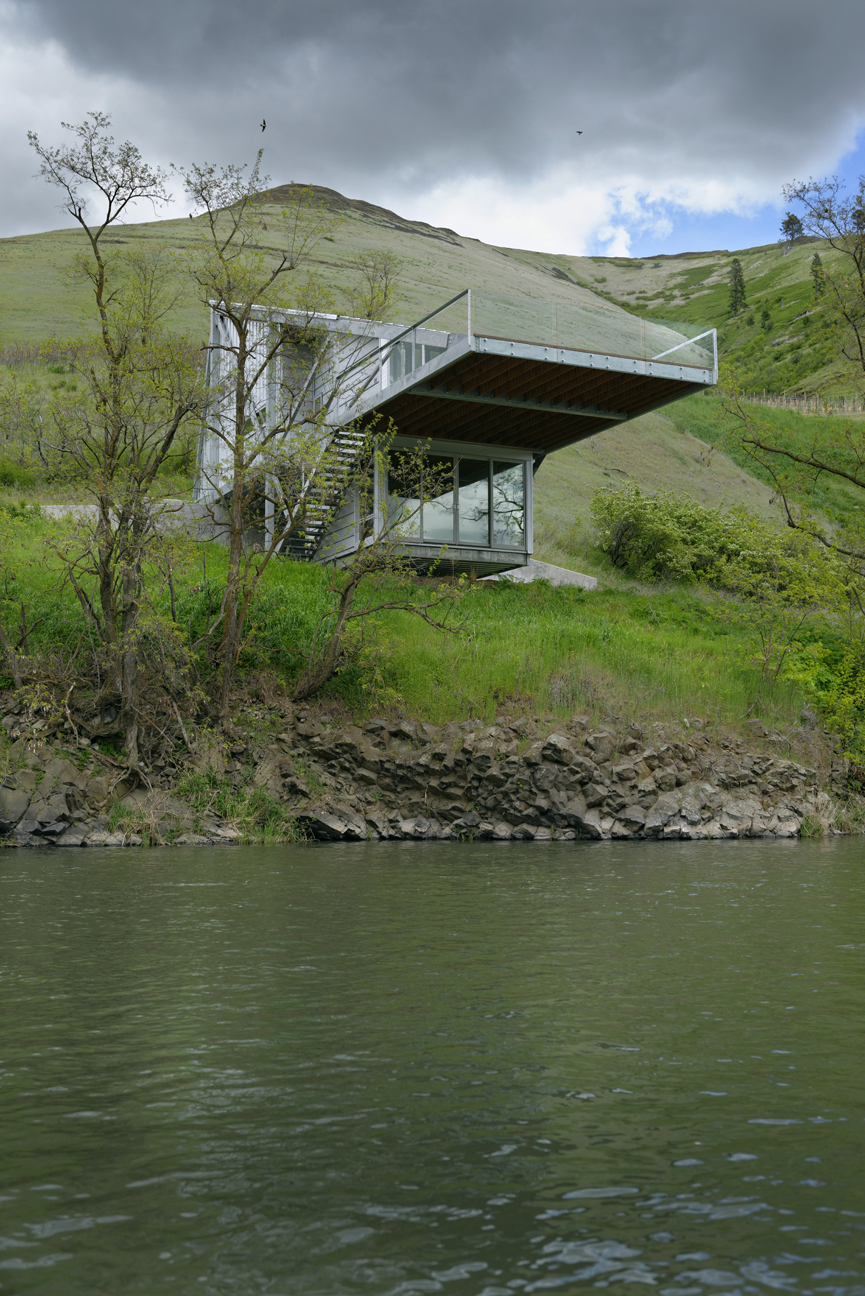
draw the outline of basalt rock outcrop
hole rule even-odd
[[[718,749],[700,732],[683,741],[665,741],[661,730],[649,735],[636,725],[621,732],[577,718],[553,729],[525,719],[492,725],[470,722],[440,726],[375,720],[361,728],[303,715],[277,741],[284,755],[269,775],[271,790],[293,804],[298,819],[312,837],[327,840],[472,838],[494,840],[720,839],[746,837],[797,837],[805,820],[832,822],[832,795],[846,796],[846,767],[839,762],[824,776],[780,756],[747,752],[734,742]]]
[[[324,841],[467,839],[496,841],[607,840],[651,839],[680,840],[799,836],[805,823],[831,832],[849,792],[847,766],[841,761],[819,772],[771,751],[747,751],[742,740],[710,738],[706,733],[592,725],[586,717],[575,717],[565,724],[520,718],[490,725],[475,721],[442,725],[375,719],[361,727],[311,713],[260,713],[249,734],[235,728],[199,751],[191,762],[239,788],[260,787],[288,810],[304,836]],[[153,841],[199,844],[230,843],[242,837],[237,825],[211,812],[196,811],[175,794],[182,763],[150,769],[147,788],[126,782],[91,750],[63,750],[20,731],[23,721],[9,715],[0,723],[7,733],[0,786],[0,839],[8,846],[121,846]]]
[[[242,834],[215,814],[202,815],[164,788],[132,788],[116,769],[99,762],[90,751],[69,752],[77,759],[73,760],[51,745],[22,738],[6,747],[2,755],[2,779],[0,783],[0,844],[23,847],[70,846],[117,847],[142,845],[144,839],[139,833],[112,828],[112,808],[119,808],[123,820],[133,819],[152,828],[156,840],[171,840],[179,844],[233,842]]]

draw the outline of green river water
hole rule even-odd
[[[0,861],[0,1293],[109,1294],[487,1296],[642,1285],[667,1296],[783,1292],[865,1295],[865,1135],[863,1093],[864,841],[837,838],[824,843],[397,844],[107,851],[7,851]]]

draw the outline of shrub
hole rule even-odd
[[[665,492],[645,496],[634,484],[596,492],[590,507],[601,546],[616,566],[645,581],[674,580],[692,584],[700,582],[759,598],[762,580],[789,593],[792,602],[824,601],[836,595],[840,569],[819,545],[802,533],[776,526],[744,507],[710,509],[687,497]]]

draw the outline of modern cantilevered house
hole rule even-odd
[[[406,554],[420,571],[444,558],[448,569],[486,575],[525,566],[532,554],[532,490],[534,473],[545,455],[717,382],[716,333],[639,318],[606,303],[566,306],[531,299],[513,300],[468,289],[410,327],[338,316],[317,317],[316,326],[330,334],[329,359],[306,380],[305,398],[316,403],[331,395],[324,436],[345,456],[351,456],[360,428],[377,414],[393,421],[398,431],[393,450],[427,444],[429,456],[448,472],[448,489],[439,498],[425,499],[401,538]],[[322,501],[285,545],[286,554],[309,561],[338,563],[364,543],[366,533],[356,498]],[[201,436],[195,499],[204,504],[230,493],[224,444],[212,434]],[[214,309],[211,319],[210,382],[218,383],[232,345],[231,325]],[[393,496],[394,481],[383,466],[376,469],[375,516],[414,506]],[[267,427],[275,383],[265,374],[257,389],[256,418]],[[279,524],[272,507],[262,524],[271,535]]]

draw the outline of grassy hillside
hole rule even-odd
[[[718,328],[720,354],[732,364],[739,382],[748,391],[822,390],[835,395],[846,390],[835,363],[832,334],[814,297],[809,264],[816,250],[827,267],[835,255],[816,240],[801,239],[787,252],[778,243],[742,250],[693,253],[642,259],[570,257],[508,250],[508,256],[552,275],[557,271],[621,306],[649,318],[678,320]],[[730,265],[735,256],[741,262],[747,290],[747,308],[736,318],[731,318],[728,307]]]
[[[643,586],[619,573],[598,550],[588,529],[590,499],[597,490],[634,481],[645,491],[670,490],[711,506],[741,505],[781,521],[770,485],[729,438],[717,397],[702,393],[546,457],[535,478],[535,556],[586,571],[602,579],[597,593],[478,583],[466,597],[466,634],[443,638],[419,621],[394,612],[379,621],[379,693],[367,693],[364,680],[348,671],[332,688],[357,713],[390,702],[429,720],[514,710],[632,714],[667,720],[703,715],[726,727],[758,713],[791,735],[804,733],[799,724],[808,695],[784,678],[762,686],[755,662],[755,629],[730,599],[675,586]],[[313,267],[336,292],[351,277],[350,262],[359,252],[388,249],[404,259],[398,320],[407,324],[468,285],[503,295],[573,306],[598,302],[652,318],[719,328],[720,346],[750,390],[833,386],[832,340],[813,299],[810,263],[815,244],[803,241],[784,256],[777,245],[737,252],[745,273],[749,308],[736,320],[729,319],[727,279],[733,252],[712,252],[638,260],[558,256],[496,247],[322,190],[320,195],[343,219],[333,238],[318,247]],[[0,240],[0,343],[8,349],[74,334],[82,327],[85,298],[66,273],[83,240],[74,230]],[[244,664],[249,668],[291,675],[314,622],[326,604],[323,569],[282,562],[271,568],[253,611],[255,629]],[[48,652],[78,635],[79,613],[44,547],[50,523],[30,517],[7,562],[6,616],[19,616],[18,603],[27,603],[30,623],[42,616],[33,646]],[[193,245],[203,234],[195,220],[169,220],[123,226],[115,245],[137,244],[170,256]],[[192,635],[198,601],[218,586],[226,555],[219,547],[199,546],[184,577],[182,621]],[[74,492],[16,468],[6,481],[0,456],[0,502],[75,499]],[[178,281],[177,325],[203,339],[207,315]],[[783,411],[764,411],[804,444],[817,422]],[[847,514],[859,506],[854,493],[825,488],[815,506]],[[186,495],[192,480],[182,472],[158,481],[159,494]],[[34,367],[47,385],[72,382],[56,364]]]
[[[721,349],[747,391],[824,390],[833,394],[844,389],[834,362],[832,336],[813,295],[809,264],[817,247],[827,265],[834,254],[806,238],[786,252],[777,244],[736,251],[713,251],[638,259],[556,255],[490,245],[419,221],[410,221],[380,207],[319,188],[316,195],[342,220],[333,240],[319,243],[312,266],[335,291],[351,276],[346,266],[359,251],[392,250],[404,260],[403,297],[395,316],[407,324],[467,285],[508,296],[525,296],[564,306],[603,301],[644,317],[717,327]],[[61,230],[0,240],[0,346],[72,334],[80,329],[85,297],[67,278],[74,255],[83,249],[83,235],[73,230]],[[177,219],[130,224],[118,229],[108,246],[141,245],[170,256],[195,244],[203,232],[197,220]],[[728,276],[733,255],[743,264],[749,307],[733,320],[728,311]],[[204,311],[179,284],[181,294],[175,314],[178,325],[200,336],[206,327]],[[285,190],[275,189],[268,194],[270,211],[276,217]],[[280,242],[273,232],[271,248]]]
[[[696,395],[688,400],[689,411],[680,419],[677,412],[684,402],[598,434],[591,439],[546,457],[536,475],[534,485],[535,555],[542,560],[583,570],[608,582],[617,580],[617,575],[595,549],[588,526],[590,500],[595,491],[633,481],[645,492],[664,490],[687,494],[704,505],[728,507],[740,504],[766,516],[781,518],[771,488],[713,444],[721,434],[721,424],[716,425],[717,403]],[[695,407],[701,417],[696,420],[690,411]]]
[[[470,581],[457,611],[461,633],[444,635],[404,612],[386,612],[372,625],[366,653],[378,656],[378,671],[373,675],[352,664],[327,686],[322,701],[349,708],[357,717],[398,705],[415,717],[441,723],[456,716],[492,719],[498,714],[628,716],[645,721],[697,717],[724,730],[734,729],[752,706],[759,687],[748,629],[739,625],[728,604],[697,591],[671,588],[644,588],[623,578],[616,587],[590,594],[580,589]],[[73,652],[81,637],[80,608],[50,542],[73,523],[51,522],[32,509],[2,525],[6,570],[0,613],[9,628],[17,622],[20,604],[28,608],[31,653]],[[330,606],[328,569],[313,564],[277,563],[269,566],[252,609],[241,665],[254,690],[261,673],[290,682],[298,674],[320,615]],[[176,608],[179,632],[191,645],[202,632],[207,607],[217,601],[227,568],[226,550],[218,544],[202,544],[183,552]],[[782,679],[763,689],[759,713],[798,742],[806,740],[797,723],[804,702],[797,687]],[[155,611],[167,618],[172,610],[164,580],[154,571],[150,589]],[[361,597],[373,602],[399,594],[400,584],[390,579],[367,584]],[[205,679],[209,670],[202,654],[201,665]],[[12,683],[0,676],[0,689]]]
[[[363,202],[352,202],[330,190],[320,189],[317,194],[342,220],[331,241],[321,241],[310,265],[335,292],[352,277],[346,266],[359,252],[389,250],[402,257],[404,265],[397,319],[408,324],[468,286],[508,296],[527,296],[567,305],[598,302],[590,288],[554,276],[547,267],[451,231],[403,219],[395,214]],[[84,235],[73,230],[61,230],[0,240],[0,342],[6,344],[72,334],[80,328],[86,295],[67,280],[75,253],[84,250]],[[162,220],[123,226],[108,245],[138,245],[170,256],[194,246],[204,231],[197,220]],[[205,312],[178,280],[181,295],[174,316],[179,326],[206,336]],[[284,196],[278,188],[268,195],[274,200],[264,206],[275,222]],[[281,239],[269,230],[275,252]]]
[[[556,255],[489,245],[320,188],[317,195],[341,220],[332,240],[319,243],[312,266],[336,292],[351,276],[348,263],[361,251],[395,251],[404,262],[397,318],[408,323],[467,285],[509,296],[523,296],[571,306],[605,300],[612,306],[649,317],[718,327],[721,349],[748,390],[833,386],[833,342],[813,299],[810,263],[816,244],[802,239],[785,254],[778,244],[738,251],[748,291],[748,308],[734,321],[728,313],[728,275],[733,252],[720,251],[634,259]],[[634,478],[646,489],[682,490],[702,502],[741,503],[765,512],[771,508],[768,484],[755,479],[753,464],[726,444],[717,401],[700,395],[595,437],[588,442],[548,457],[536,479],[536,544],[539,557],[571,564],[581,554],[584,567],[595,561],[584,540],[591,494],[601,487]],[[74,334],[82,325],[86,297],[68,278],[72,259],[83,247],[83,235],[70,229],[0,240],[0,343],[8,346]],[[139,244],[169,257],[194,245],[204,233],[198,220],[181,219],[130,224],[119,229],[109,247]],[[179,326],[200,337],[206,329],[205,312],[178,280],[180,296],[174,316]],[[41,380],[53,386],[66,381],[53,365],[39,366]],[[777,413],[798,436],[807,436],[808,420]],[[286,191],[271,190],[269,208],[275,218]],[[182,494],[183,482],[171,480],[164,488]],[[772,327],[761,326],[762,311],[768,311]]]

